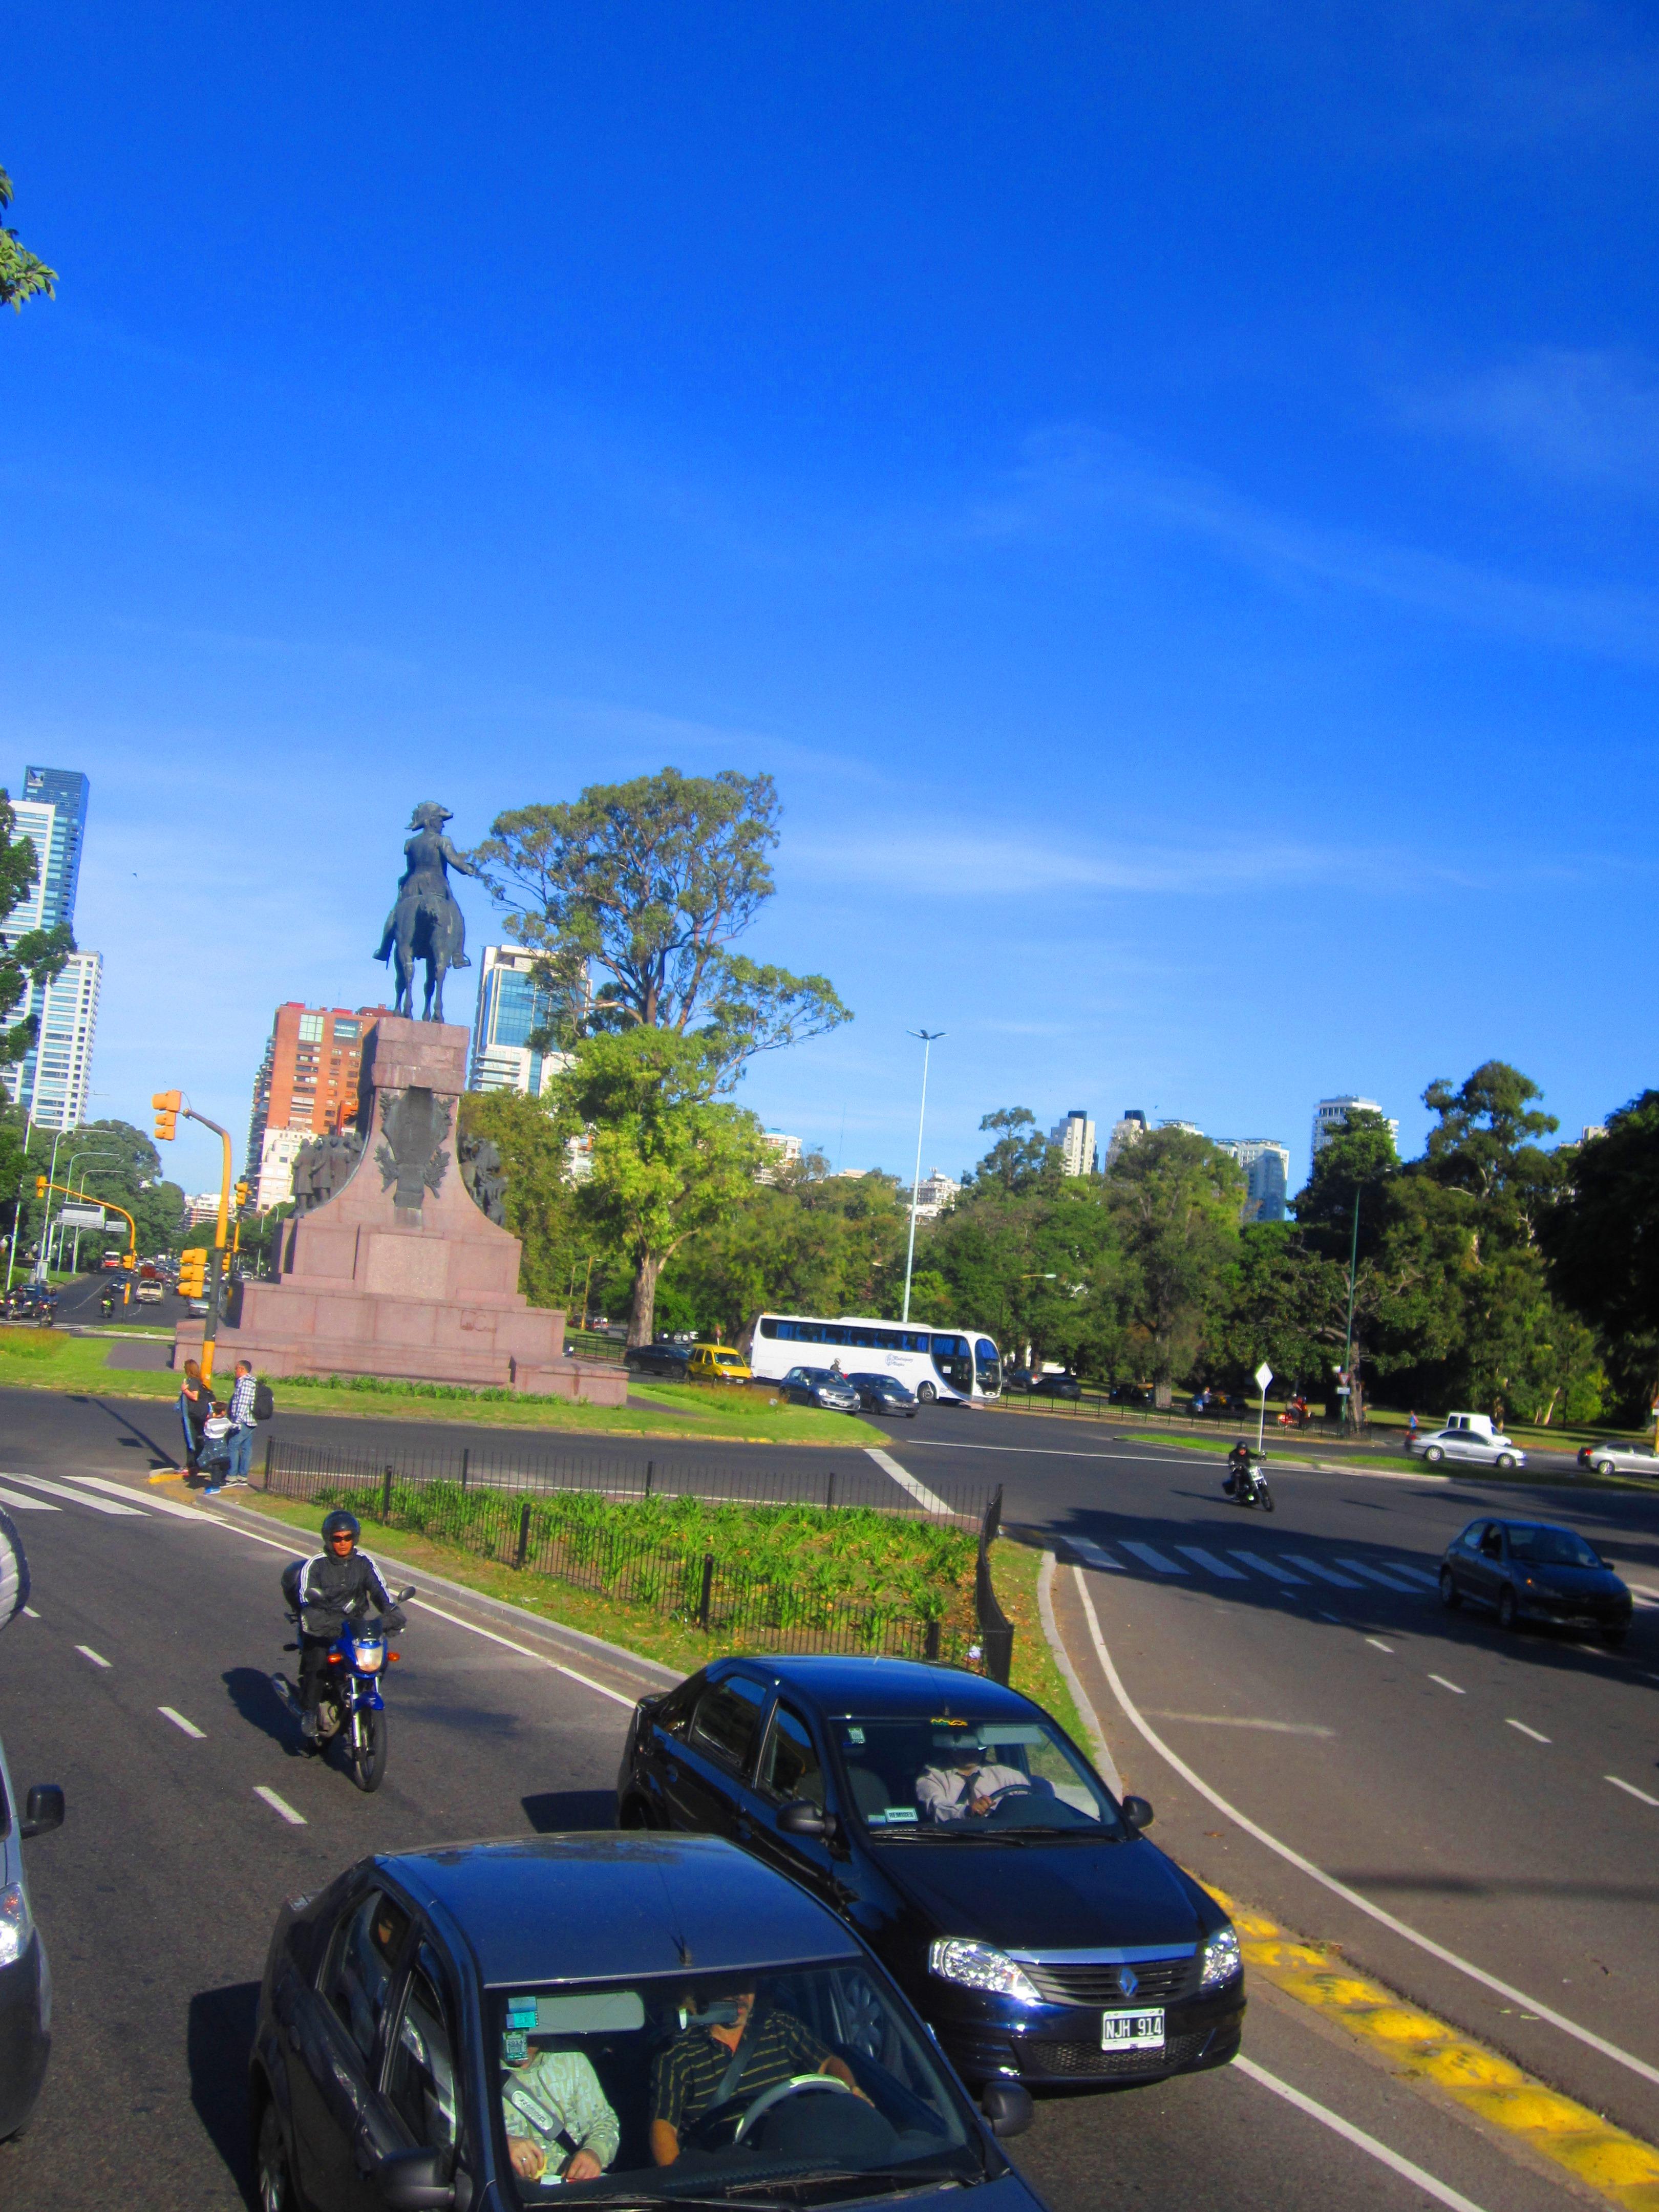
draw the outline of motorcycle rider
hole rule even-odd
[[[405,1626],[404,1616],[393,1601],[374,1561],[359,1548],[360,1523],[349,1511],[337,1508],[322,1522],[323,1552],[307,1560],[291,1562],[281,1577],[283,1594],[291,1609],[299,1613],[301,1633],[300,1689],[302,1708],[301,1735],[308,1743],[316,1741],[319,1694],[328,1674],[328,1653],[341,1634],[347,1619],[378,1611],[388,1632],[397,1632]]]
[[[1242,1478],[1247,1480],[1253,1455],[1245,1439],[1240,1438],[1229,1453],[1227,1462],[1228,1474],[1223,1487],[1230,1494],[1234,1493]]]

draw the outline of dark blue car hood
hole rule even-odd
[[[1614,1572],[1606,1568],[1585,1568],[1560,1564],[1537,1565],[1517,1559],[1512,1563],[1516,1572],[1547,1589],[1563,1596],[1615,1597],[1626,1595],[1626,1586]]]
[[[874,1856],[883,1873],[933,1925],[938,1935],[975,1937],[1006,1949],[1070,1949],[1167,1943],[1173,1947],[1197,1942],[1205,1932],[1183,1876],[1155,1845],[1139,1839],[1130,1843],[897,1843],[877,1847]]]

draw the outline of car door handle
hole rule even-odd
[[[667,1779],[670,1783],[678,1784],[680,1778],[680,1772],[677,1766],[671,1764],[666,1768]]]

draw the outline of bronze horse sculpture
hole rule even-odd
[[[414,1018],[413,980],[416,962],[424,961],[426,970],[422,1020],[443,1022],[442,981],[448,970],[470,966],[465,950],[465,921],[447,881],[449,866],[474,878],[481,873],[454,847],[443,832],[451,811],[433,802],[415,807],[404,849],[407,865],[376,957],[393,961],[398,988],[395,1012]]]

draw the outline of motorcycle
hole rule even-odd
[[[1244,1507],[1258,1506],[1270,1515],[1275,1509],[1265,1474],[1263,1460],[1261,1455],[1251,1452],[1237,1468],[1230,1472],[1224,1480],[1224,1492],[1233,1498],[1235,1503]]]
[[[352,1780],[367,1795],[378,1790],[384,1776],[387,1753],[387,1722],[380,1682],[386,1666],[398,1662],[401,1655],[389,1646],[389,1635],[401,1632],[402,1622],[392,1627],[388,1618],[363,1614],[348,1620],[327,1656],[328,1674],[319,1698],[314,1750],[325,1758],[331,1743],[340,1742]],[[303,1717],[301,1694],[283,1674],[270,1678],[279,1695],[292,1714]],[[398,1608],[416,1593],[413,1585],[391,1594]],[[287,1617],[297,1626],[301,1617],[291,1610]],[[301,1647],[296,1641],[283,1647],[295,1652]]]

